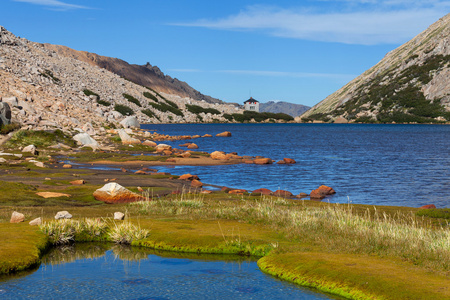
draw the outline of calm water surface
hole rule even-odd
[[[50,253],[50,258],[44,258],[44,262],[39,269],[32,274],[25,277],[12,279],[0,283],[0,299],[152,299],[156,300],[171,299],[301,299],[307,300],[326,299],[336,299],[289,283],[283,282],[263,273],[259,270],[255,261],[244,261],[228,260],[222,261],[200,258],[176,258],[159,256],[131,248],[106,250],[101,247],[95,249],[88,245],[89,249],[76,252],[69,249],[57,249]]]
[[[351,203],[418,207],[427,204],[434,204],[438,207],[450,207],[450,201],[450,126],[436,125],[304,124],[183,124],[156,125],[148,124],[141,127],[147,129],[154,129],[161,133],[172,135],[216,134],[227,130],[233,133],[231,138],[201,138],[193,140],[199,147],[200,151],[210,152],[218,150],[252,156],[259,155],[278,160],[288,157],[297,160],[296,165],[248,165],[160,168],[160,170],[180,175],[188,172],[199,176],[203,182],[212,184],[252,190],[264,187],[272,190],[283,189],[288,190],[295,194],[302,192],[308,193],[322,184],[333,187],[338,193],[325,201],[341,203]],[[165,142],[176,147],[186,141]]]

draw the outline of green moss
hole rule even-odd
[[[42,131],[24,130],[20,130],[14,134],[11,138],[5,145],[8,148],[15,148],[22,147],[30,145],[34,145],[38,148],[47,147],[61,143],[67,145],[71,147],[76,147],[76,143],[71,136],[65,133],[58,129],[54,131]]]
[[[430,273],[426,273],[422,269],[407,265],[401,261],[369,256],[311,252],[309,253],[289,253],[266,256],[258,261],[258,265],[262,271],[285,280],[304,286],[315,288],[323,292],[339,295],[351,299],[448,299],[450,295],[449,289],[443,287],[448,285],[447,279]]]

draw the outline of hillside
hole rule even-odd
[[[286,102],[280,101],[277,102],[273,101],[269,101],[265,103],[260,103],[260,111],[263,112],[280,113],[284,113],[292,116],[293,117],[299,116],[300,115],[307,111],[310,107],[303,105]]]
[[[149,62],[145,65],[138,65],[130,64],[120,59],[98,55],[96,54],[83,51],[78,51],[65,46],[48,44],[44,44],[44,48],[54,51],[58,54],[65,57],[72,58],[85,62],[93,66],[98,66],[140,85],[148,87],[161,93],[181,96],[199,100],[204,100],[209,103],[222,103],[222,101],[203,94],[189,86],[186,82],[183,82],[164,74],[157,66],[152,66]]]
[[[16,36],[0,26],[0,99],[4,102],[8,102],[12,108],[12,120],[30,128],[39,129],[60,128],[66,130],[72,130],[89,123],[96,127],[102,127],[109,123],[117,124],[127,116],[134,114],[140,123],[200,122],[229,121],[222,115],[243,112],[232,105],[217,103],[207,103],[204,98],[183,97],[181,93],[171,90],[169,85],[159,93],[154,90],[135,83],[96,65],[93,61],[109,61],[109,66],[115,64],[117,68],[128,63],[115,59],[108,59],[87,52],[74,58],[73,54],[78,52],[67,48],[36,43]],[[148,69],[148,67],[131,68],[132,69]]]
[[[299,118],[303,121],[311,121],[315,120],[331,122],[340,117],[354,122],[405,123],[437,123],[450,121],[450,13],[411,40],[398,48],[390,52],[376,65],[313,107]]]

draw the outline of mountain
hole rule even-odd
[[[203,94],[193,88],[186,83],[164,74],[157,66],[152,66],[149,62],[145,65],[140,65],[130,64],[120,59],[103,56],[83,51],[78,51],[65,46],[48,44],[44,44],[44,47],[57,53],[62,56],[76,59],[87,63],[94,66],[98,66],[140,85],[148,87],[161,93],[176,95],[183,97],[187,97],[199,100],[204,100],[209,103],[223,103],[223,102],[215,98]]]
[[[319,121],[332,122],[338,118],[344,118],[352,122],[376,123],[434,123],[450,121],[450,13],[429,27],[410,41],[390,52],[377,64],[322,101],[300,116],[300,121]]]
[[[277,102],[273,101],[269,101],[266,103],[260,103],[260,111],[262,112],[283,113],[290,115],[293,117],[299,116],[309,109],[310,109],[310,107],[303,105],[286,102],[280,101]]]
[[[12,108],[12,120],[30,129],[46,129],[59,128],[70,132],[87,124],[102,129],[112,123],[117,125],[128,115],[135,115],[140,123],[156,123],[211,122],[215,121],[228,122],[230,114],[243,112],[234,106],[203,95],[186,84],[163,74],[156,67],[131,65],[119,59],[103,57],[95,54],[73,50],[67,47],[36,43],[16,36],[0,25],[0,101],[9,103]],[[107,69],[115,70],[124,76],[111,72]]]

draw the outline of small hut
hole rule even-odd
[[[244,102],[244,108],[245,110],[259,112],[259,101],[258,101],[252,97]]]

